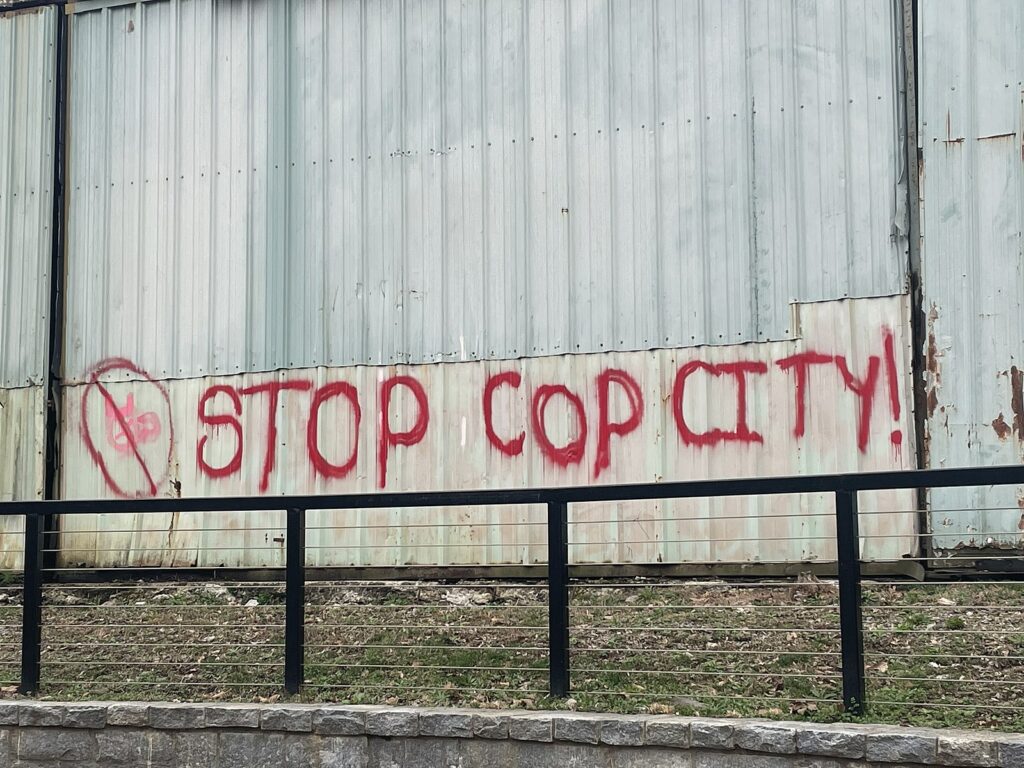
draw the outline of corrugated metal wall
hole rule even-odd
[[[65,390],[64,498],[345,493],[408,489],[424,490],[533,487],[911,468],[915,461],[908,391],[911,350],[906,296],[799,304],[792,311],[799,338],[786,341],[640,352],[553,356],[510,361],[309,369],[168,381],[99,381]],[[572,505],[573,559],[586,563],[780,562],[834,561],[834,516],[832,494],[798,496]],[[373,510],[308,515],[310,561],[319,565],[501,564],[545,561],[544,508]],[[216,565],[280,565],[284,550],[283,514],[265,513],[69,516],[63,520],[63,554],[69,564]],[[916,552],[915,491],[862,495],[864,556],[892,561]],[[409,377],[423,388],[419,403],[405,382],[384,402],[385,383],[395,374]],[[410,432],[422,422],[422,435],[402,446],[387,444],[383,430]],[[605,439],[607,465],[600,463],[602,412],[607,424],[632,425]],[[793,367],[809,353],[819,357],[805,369],[807,386],[798,389]],[[565,387],[540,406],[541,387]],[[127,361],[110,361],[99,374],[127,368]],[[489,396],[486,382],[503,373],[507,377]],[[732,372],[738,364],[749,370],[742,387]],[[455,522],[479,524],[451,529],[441,524]]]
[[[51,237],[54,110],[54,50],[57,12],[53,9],[37,9],[29,11],[0,13],[0,193],[0,386],[8,388],[45,384],[49,254]]]
[[[49,298],[48,270],[50,261],[55,88],[55,50],[57,11],[51,8],[20,12],[0,11],[0,457],[0,500],[41,498],[43,483],[43,418]],[[4,518],[0,520],[0,568],[20,567],[22,519]]]
[[[407,0],[248,0],[165,0],[76,13],[72,27],[67,377],[75,383],[101,358],[127,356],[160,379],[315,366],[488,359],[793,338],[789,302],[899,293],[904,289],[906,213],[900,127],[900,24],[896,0],[637,2],[622,0]]]
[[[923,160],[922,207],[924,311],[927,315],[928,436],[926,457],[931,467],[1012,464],[1024,460],[1024,318],[1024,135],[1021,122],[1024,96],[1024,6],[1016,0],[926,0],[919,5],[920,63],[920,141]],[[939,547],[998,545],[1024,546],[1024,488],[1006,487],[932,491],[932,526]],[[944,511],[978,509],[978,513]],[[992,533],[993,542],[979,532]]]
[[[63,485],[65,496],[225,492],[197,472],[197,397],[214,381],[233,391],[307,372],[317,383],[337,367],[517,359],[525,377],[564,373],[583,392],[600,353],[635,351],[636,375],[662,404],[672,361],[703,352],[642,351],[719,344],[726,355],[742,342],[775,342],[787,350],[805,344],[794,303],[903,293],[907,242],[900,103],[901,35],[897,0],[806,2],[567,0],[247,0],[160,0],[142,3],[75,6],[71,24],[67,329]],[[866,460],[856,442],[832,440],[816,453],[781,442],[762,456],[687,456],[651,418],[650,444],[622,480],[832,469],[902,467],[914,446],[890,444],[887,430]],[[554,471],[538,457],[500,472],[485,443],[466,447],[468,415],[431,433],[428,459],[397,465],[389,488],[497,486],[589,480],[587,471]],[[739,504],[750,544],[625,548],[592,544],[575,554],[584,562],[669,558],[814,559],[825,555],[811,543],[795,541],[791,550],[756,541],[765,504]],[[900,299],[879,299],[881,310],[832,306],[815,334],[860,361],[865,344],[877,344],[882,320],[904,343],[907,320]],[[150,548],[134,519],[102,521],[127,533],[98,541],[83,529],[97,520],[64,521],[68,546],[82,546],[93,562],[164,559],[171,537]],[[453,379],[442,369],[416,369],[452,413],[479,404],[472,382],[494,365],[471,364]],[[508,543],[497,525],[488,539],[441,556],[464,562],[530,562],[542,542]],[[324,484],[301,466],[258,488],[258,457],[230,486],[265,493]],[[411,539],[370,552],[390,563],[410,562],[418,546]],[[789,412],[792,390],[774,383],[757,408]],[[834,438],[854,421],[835,401],[821,411]],[[371,384],[388,370],[356,367],[331,372]],[[306,422],[288,419],[282,405],[281,437],[293,446]],[[321,562],[346,562],[362,555],[341,546]],[[710,423],[722,416],[707,402],[694,416]],[[906,510],[911,500],[896,496],[883,503]],[[630,536],[598,525],[596,536]],[[629,514],[628,504],[599,514]],[[914,544],[892,539],[902,554]],[[372,472],[349,484],[373,483]]]

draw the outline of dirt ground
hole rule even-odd
[[[838,601],[836,583],[810,577],[800,581],[630,580],[574,583],[571,594],[572,695],[567,701],[547,698],[547,591],[537,583],[313,582],[307,585],[305,685],[301,700],[400,704],[567,708],[602,711],[755,716],[842,720]],[[276,700],[282,697],[284,593],[281,584],[135,584],[48,586],[44,611],[43,696],[58,699]],[[1024,730],[1024,582],[874,582],[865,583],[863,607],[867,661],[869,721]],[[0,674],[5,695],[15,695],[20,647],[18,590],[0,590]]]

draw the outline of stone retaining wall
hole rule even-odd
[[[232,705],[109,703],[64,704],[23,701],[0,702],[0,768],[40,766],[190,768],[499,768],[669,768],[907,768],[921,766],[956,766],[988,768],[1024,768],[1024,735],[915,729],[893,727],[671,717],[596,715],[567,712],[536,712],[308,705]]]

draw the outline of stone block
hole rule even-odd
[[[1016,768],[1020,766],[1024,766],[1024,737],[1011,737],[1001,739],[998,746],[998,751],[1000,759],[1000,768]]]
[[[461,740],[436,738],[432,737],[422,737],[415,739],[404,739],[396,740],[404,743],[404,756],[400,764],[400,768],[449,768],[453,766],[459,766],[462,762],[460,751],[461,747]],[[371,766],[376,764],[370,761]],[[382,740],[376,740],[379,744]]]
[[[798,752],[803,754],[825,756],[852,758],[856,759],[864,757],[866,746],[866,737],[865,732],[839,726],[826,726],[820,727],[802,725],[797,730],[796,739]]]
[[[148,725],[149,704],[135,703],[121,703],[107,705],[107,725],[114,726],[129,726],[142,727]]]
[[[1000,759],[997,741],[985,734],[948,734],[940,733],[937,738],[936,751],[937,762],[941,765],[961,768],[1000,768]]]
[[[19,725],[25,727],[58,727],[62,725],[64,720],[64,707],[57,705],[50,705],[39,703],[22,702],[19,706]]]
[[[217,755],[218,735],[216,731],[206,731],[204,732],[182,732],[170,734],[173,753],[172,757],[168,764],[168,768],[217,768]],[[152,768],[157,768],[155,764]]]
[[[734,748],[733,736],[734,724],[723,720],[691,720],[690,725],[690,745],[694,748],[729,749]]]
[[[540,742],[524,742],[520,743],[510,742],[513,748],[512,752],[518,759],[517,768],[525,766],[532,768],[566,768],[579,766],[581,768],[612,768],[612,749],[594,745],[564,742],[557,742],[549,744]]]
[[[235,733],[223,731],[217,733],[218,741],[218,768],[282,768],[286,763],[284,735],[253,732]]]
[[[487,739],[509,739],[509,726],[511,718],[507,715],[494,714],[490,713],[478,713],[473,716],[474,735],[480,738]]]
[[[338,736],[361,735],[365,733],[365,712],[356,710],[338,709],[318,709],[313,712],[312,719],[313,732],[324,735]]]
[[[798,757],[791,755],[769,755],[743,752],[725,753],[703,752],[693,753],[693,768],[870,768],[862,763],[853,763],[818,757]],[[913,768],[910,766],[893,766],[890,768]]]
[[[104,768],[117,768],[143,765],[148,761],[150,749],[148,734],[144,731],[123,729],[106,729],[95,734],[97,749],[97,762]]]
[[[0,725],[18,725],[20,716],[20,703],[11,701],[0,702]]]
[[[63,727],[72,728],[100,729],[105,727],[107,720],[107,707],[100,705],[86,705],[66,705],[65,710]]]
[[[679,718],[664,718],[662,719],[651,719],[646,722],[646,743],[655,746],[663,746],[687,749],[690,745],[690,721]]]
[[[388,738],[367,738],[367,765],[376,768],[408,768],[409,764],[407,757],[407,740],[403,738],[394,739]]]
[[[692,755],[686,751],[653,747],[645,747],[643,748],[623,748],[610,751],[611,765],[615,768],[692,768]]]
[[[158,731],[150,730],[146,732],[149,750],[146,768],[178,768],[185,763],[177,761],[175,736],[181,735],[187,739],[199,735],[195,732],[188,732],[178,733],[173,730],[168,729]],[[214,733],[214,750],[216,747],[216,737]]]
[[[474,732],[473,725],[473,715],[469,713],[457,712],[422,712],[419,716],[419,724],[418,731],[419,735],[448,738],[471,738]]]
[[[511,715],[509,726],[509,735],[511,739],[524,741],[553,742],[552,716],[541,714]]]
[[[879,731],[867,733],[865,755],[868,761],[896,763],[934,763],[936,758],[937,740],[934,734],[917,733],[910,731],[903,733]]]
[[[419,715],[416,710],[408,709],[385,709],[366,712],[365,725],[366,733],[370,735],[394,737],[418,735]]]
[[[508,741],[507,736],[501,740],[487,739],[483,737],[460,742],[460,754],[463,768],[522,768],[523,764],[519,751],[522,744]]]
[[[585,714],[575,715],[564,715],[560,714],[552,719],[553,740],[589,744],[599,744],[603,719],[599,716],[590,716]]]
[[[738,721],[733,730],[733,743],[738,748],[755,752],[775,754],[792,754],[796,752],[796,728],[753,721]]]
[[[205,710],[205,728],[260,728],[260,711],[257,707],[249,706],[208,706]]]
[[[63,761],[74,764],[94,762],[97,749],[94,734],[88,731],[56,731],[48,729],[25,728],[20,731],[17,756],[19,760],[49,762]]]
[[[319,761],[320,768],[368,768],[368,751],[367,738],[363,736],[332,736],[321,740],[319,750]]]
[[[197,705],[154,704],[149,706],[148,717],[148,722],[151,727],[159,729],[174,729],[178,730],[191,729],[202,729],[205,725],[205,707]]]
[[[312,718],[313,710],[308,708],[280,707],[262,709],[260,715],[260,728],[264,730],[292,732],[312,732]]]
[[[638,746],[645,743],[645,721],[639,718],[625,718],[621,717],[605,721],[601,729],[600,738],[601,743],[616,746]]]
[[[284,759],[283,768],[311,768],[316,765],[319,751],[318,741],[308,734],[289,734],[283,736],[283,743]]]

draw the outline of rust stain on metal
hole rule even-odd
[[[991,422],[991,425],[1001,441],[1005,441],[1011,433],[1011,428],[1005,421],[1003,413],[1001,411],[996,419]]]
[[[977,141],[991,140],[996,139],[1011,138],[1016,136],[1016,131],[1011,131],[1011,132],[996,134],[985,136],[977,137]]]
[[[1017,501],[1018,507],[1021,509],[1022,513],[1017,526],[1019,530],[1024,531],[1024,496],[1018,494]]]
[[[1014,365],[1010,369],[1011,401],[1011,408],[1014,414],[1013,421],[1013,429],[1019,441],[1024,441],[1024,373]]]
[[[935,323],[938,318],[938,307],[933,303],[928,313],[927,320],[928,339],[925,364],[927,373],[930,379],[927,389],[926,407],[929,418],[933,416],[938,406],[938,400],[937,391],[941,384],[941,370],[939,362],[939,355],[935,331]]]

